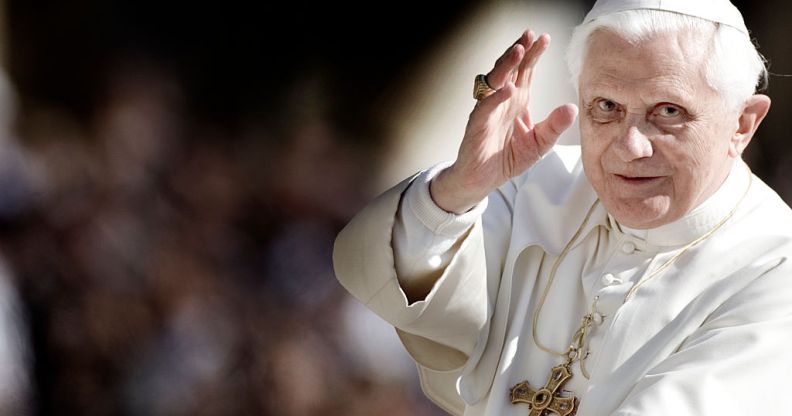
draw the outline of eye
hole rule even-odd
[[[603,99],[597,101],[595,105],[599,108],[598,109],[604,112],[610,112],[616,110],[617,106],[614,102],[610,100]]]
[[[676,106],[670,105],[662,105],[657,108],[656,112],[660,117],[667,118],[673,118],[678,116],[682,114],[682,110]]]
[[[589,107],[589,112],[594,122],[601,123],[607,123],[618,119],[622,113],[622,108],[618,103],[608,99],[602,98],[597,98]]]

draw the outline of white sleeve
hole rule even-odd
[[[511,202],[516,188],[510,184],[488,196],[486,212],[480,215],[477,211],[485,211],[483,205],[460,217],[440,211],[439,221],[429,221],[421,203],[408,201],[420,196],[421,186],[425,186],[423,201],[428,195],[428,182],[439,170],[432,169],[404,181],[378,196],[352,218],[336,238],[333,254],[334,269],[339,282],[358,300],[396,328],[407,350],[421,366],[438,371],[446,371],[461,368],[482,338],[489,316],[490,299],[494,299],[500,277],[511,224]],[[408,264],[405,258],[430,258],[426,254],[437,234],[458,243],[451,245],[448,264],[438,266],[438,276],[421,296],[409,297],[406,289],[416,280],[403,284],[397,275],[396,264]],[[394,251],[394,241],[410,241],[415,230],[425,233],[424,246],[415,244],[417,254],[397,260],[406,254]],[[462,236],[448,237],[448,230],[458,226]],[[417,220],[404,220],[397,214],[402,206],[405,213]],[[402,221],[400,238],[394,235],[397,221]],[[467,218],[472,218],[472,225],[462,225]],[[410,193],[406,192],[414,183],[415,187]],[[489,228],[484,234],[484,222]]]
[[[458,250],[459,242],[488,206],[486,198],[469,211],[460,215],[445,211],[434,202],[430,194],[429,187],[430,181],[448,165],[439,165],[420,174],[406,190],[400,204],[393,230],[393,245],[395,268],[399,282],[408,289],[415,286],[426,289],[421,292],[427,292],[446,268]]]

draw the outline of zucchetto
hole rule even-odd
[[[623,11],[644,9],[669,11],[701,18],[733,27],[748,35],[748,31],[740,11],[728,0],[598,0],[584,19],[584,24],[601,16]]]

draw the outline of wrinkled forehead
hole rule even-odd
[[[599,28],[591,33],[586,43],[584,63],[605,53],[612,59],[616,59],[637,64],[665,64],[669,65],[683,63],[703,67],[706,63],[707,58],[712,52],[714,30],[702,30],[684,29],[676,31],[667,31],[637,35],[618,33],[614,30],[609,28]]]
[[[581,92],[592,89],[608,88],[618,90],[624,89],[628,90],[649,87],[656,89],[666,89],[668,94],[687,96],[713,91],[706,81],[707,58],[711,52],[711,35],[687,30],[676,32],[662,32],[635,39],[629,39],[609,29],[599,29],[590,34],[581,75],[579,79]]]

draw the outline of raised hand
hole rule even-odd
[[[488,83],[496,91],[478,102],[470,115],[463,139],[455,163],[433,179],[429,189],[436,204],[448,212],[462,213],[470,209],[501,184],[531,167],[554,145],[561,133],[570,127],[579,111],[574,104],[566,104],[554,109],[545,120],[534,124],[529,114],[529,91],[536,63],[550,43],[550,37],[546,34],[536,37],[532,31],[526,31],[497,61],[487,76]]]

